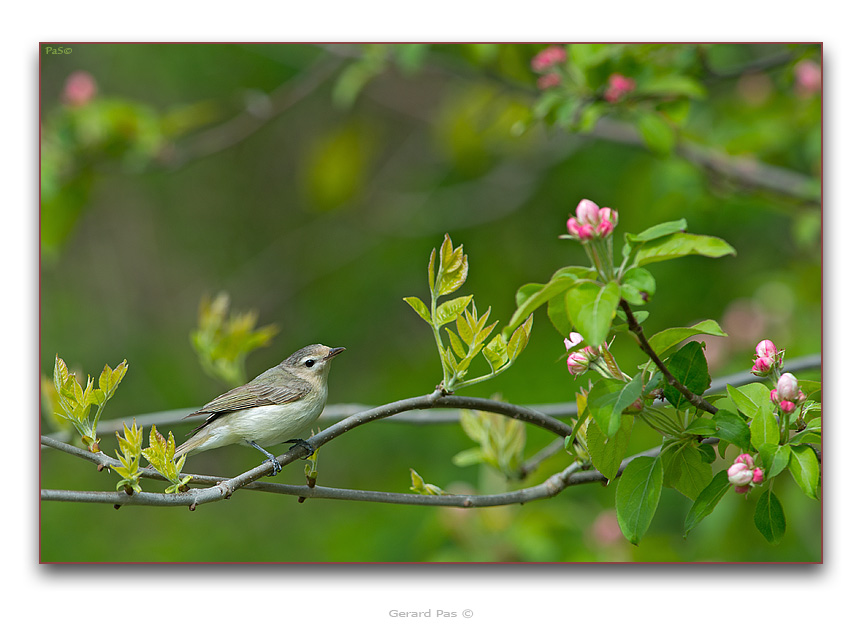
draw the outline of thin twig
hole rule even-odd
[[[694,393],[673,376],[649,343],[640,324],[638,323],[628,302],[622,299],[620,303],[628,321],[629,329],[635,336],[642,351],[653,361],[664,376],[666,381],[678,391],[693,405],[712,414],[716,414],[718,409],[702,397]]]

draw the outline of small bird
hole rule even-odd
[[[283,469],[275,457],[263,447],[281,443],[293,443],[304,446],[312,453],[310,445],[306,441],[294,438],[307,429],[320,416],[327,399],[327,380],[332,358],[344,351],[344,347],[330,348],[318,343],[301,348],[278,365],[264,372],[249,382],[219,396],[185,418],[198,415],[208,416],[203,423],[192,431],[190,438],[176,449],[174,458],[232,444],[239,444],[254,447],[264,454],[273,464],[273,476]]]

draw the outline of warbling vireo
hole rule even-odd
[[[300,349],[278,365],[264,372],[248,383],[224,393],[186,417],[199,415],[208,416],[203,424],[194,429],[190,438],[176,449],[175,458],[183,454],[191,454],[232,444],[246,445],[259,449],[272,463],[274,476],[282,469],[275,457],[262,447],[282,443],[296,443],[310,448],[305,440],[294,438],[307,429],[320,416],[327,399],[327,380],[332,358],[344,351],[344,347],[330,348],[318,343]]]

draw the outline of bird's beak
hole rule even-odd
[[[329,360],[346,350],[346,348],[344,347],[338,347],[330,349],[329,353],[325,356],[325,360]]]

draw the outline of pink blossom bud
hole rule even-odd
[[[752,471],[752,483],[758,485],[762,483],[765,477],[763,469],[759,467],[755,467]]]
[[[636,85],[635,80],[616,73],[609,76],[608,85],[604,95],[606,101],[613,103],[617,102],[624,96],[635,89]]]
[[[568,370],[573,376],[577,376],[585,372],[589,368],[590,360],[589,356],[580,351],[578,351],[570,354],[567,359],[567,364]]]
[[[745,486],[752,482],[753,475],[753,469],[749,469],[748,465],[744,463],[734,463],[727,471],[728,477],[728,481],[735,486]]]
[[[587,199],[582,199],[577,206],[576,211],[576,216],[579,223],[583,225],[586,224],[598,225],[600,221],[600,215],[599,208],[597,204]]]
[[[587,355],[591,357],[591,360],[596,360],[600,355],[598,348],[591,346],[585,346],[581,351]],[[602,344],[606,346],[606,344]]]
[[[752,374],[762,377],[767,376],[772,370],[773,364],[774,364],[772,359],[768,357],[758,357],[754,362],[752,369]]]
[[[616,226],[618,222],[618,212],[607,207],[603,207],[605,208],[600,209],[599,214],[600,219],[610,221],[612,225]]]
[[[795,403],[790,401],[781,401],[779,406],[783,412],[788,413],[792,413],[796,408]]]
[[[737,486],[736,485],[735,490],[737,493],[744,494],[748,493],[751,489],[750,485],[746,485],[744,486]]]
[[[76,71],[69,76],[66,81],[63,92],[63,100],[68,104],[72,106],[81,106],[89,102],[96,95],[97,89],[96,83],[93,77],[89,73],[82,71]]]
[[[579,238],[584,241],[588,241],[592,240],[595,236],[595,229],[589,224],[583,224],[579,226],[578,231]]]
[[[736,464],[743,464],[750,469],[754,469],[754,460],[752,456],[746,453],[742,453],[736,458],[734,462]]]
[[[575,217],[570,217],[566,223],[566,227],[568,232],[571,236],[579,239],[580,237],[579,231],[580,225]]]
[[[531,67],[536,72],[543,72],[557,64],[564,62],[566,59],[566,53],[564,49],[558,46],[552,46],[544,49],[535,55],[531,61]]]
[[[772,403],[777,404],[779,403],[778,394],[778,393],[777,389],[772,389],[770,393],[770,399]]]
[[[765,339],[758,343],[755,349],[756,356],[758,357],[775,359],[778,355],[778,352],[773,342],[767,339]]]
[[[550,73],[542,76],[537,79],[537,84],[538,88],[543,90],[560,85],[561,80],[559,75],[555,73]]]
[[[796,65],[794,69],[796,83],[795,87],[798,94],[803,97],[808,97],[820,91],[822,76],[822,71],[820,65],[811,60],[803,60]]]
[[[599,237],[604,238],[608,237],[612,233],[614,229],[614,224],[608,220],[604,219],[603,218],[596,230]]]
[[[777,383],[777,393],[779,401],[793,401],[797,400],[800,392],[797,379],[790,373],[786,373],[781,375]]]
[[[576,332],[571,332],[568,338],[564,338],[564,343],[566,351],[568,351],[572,349],[578,345],[583,341],[583,336]]]

